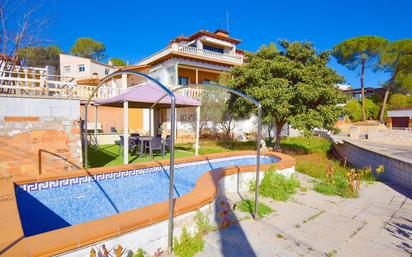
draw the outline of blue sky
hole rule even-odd
[[[217,1],[213,0],[203,1],[129,1],[44,0],[43,11],[51,17],[46,36],[51,40],[51,44],[56,44],[67,52],[78,37],[91,37],[104,43],[109,57],[117,57],[128,61],[132,64],[138,60],[165,47],[171,39],[181,34],[189,35],[201,29],[213,31],[218,28],[226,28],[226,12],[229,12],[229,28],[231,36],[242,40],[239,48],[255,52],[261,45],[282,39],[312,41],[318,50],[330,49],[336,44],[346,39],[361,35],[377,35],[392,40],[412,38],[411,0],[352,0],[330,1],[310,0],[268,1]],[[353,72],[336,63],[332,57],[330,66],[334,68],[354,87],[359,87],[359,72]],[[365,86],[376,86],[385,81],[388,74],[367,71],[365,78]]]

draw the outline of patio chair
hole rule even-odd
[[[133,138],[129,138],[128,146],[129,150],[129,152],[135,152],[137,149],[137,145],[136,141]],[[124,136],[122,135],[120,135],[120,145],[118,153],[118,155],[120,155],[120,151],[121,149],[123,154],[124,150]]]
[[[171,139],[170,135],[167,135],[165,141],[164,145],[165,149],[166,152],[167,150],[168,148],[170,152]]]
[[[160,137],[153,137],[151,141],[151,150],[153,154],[153,151],[160,151],[163,158],[164,158],[164,146],[162,142],[162,138]],[[149,152],[150,150],[150,144],[149,146]]]

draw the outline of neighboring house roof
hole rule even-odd
[[[98,78],[89,78],[87,79],[81,79],[76,81],[78,85],[79,84],[84,85],[89,85],[96,86],[100,83],[100,79]]]
[[[237,44],[241,43],[241,40],[229,37],[223,36],[218,34],[218,32],[220,32],[223,30],[217,30],[216,32],[212,32],[205,30],[201,30],[187,37],[183,35],[181,35],[171,41],[170,43],[186,41],[190,41],[198,38],[202,36],[206,36],[217,39],[235,44]]]
[[[63,55],[71,57],[78,58],[82,59],[89,60],[94,63],[105,66],[111,68],[117,68],[114,66],[110,65],[106,63],[101,62],[90,58],[84,57],[74,55],[62,54],[62,53],[59,55]]]
[[[409,107],[409,109],[401,110],[391,110],[387,111],[387,117],[408,117],[412,118],[412,107]]]

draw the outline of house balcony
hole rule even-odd
[[[223,63],[229,65],[241,65],[243,62],[243,56],[235,54],[234,55],[230,54],[226,54],[198,48],[189,46],[183,44],[173,43],[164,49],[146,58],[139,62],[139,65],[148,64],[155,62],[169,55],[173,54],[184,57],[190,57],[196,59],[215,62],[218,63]]]

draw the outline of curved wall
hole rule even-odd
[[[370,150],[360,146],[356,145],[344,140],[340,143],[334,142],[333,147],[334,153],[338,158],[342,160],[346,158],[347,162],[358,168],[363,168],[370,165],[374,173],[378,166],[383,165],[384,167],[384,172],[378,175],[379,179],[393,182],[412,189],[412,162],[395,157],[388,154],[376,152]]]

